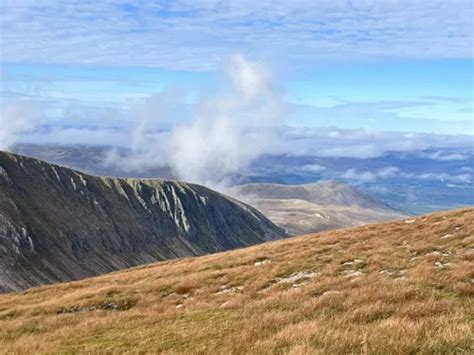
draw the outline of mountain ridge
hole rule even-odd
[[[0,291],[16,290],[44,283],[73,280],[164,259],[211,253],[251,245],[286,236],[285,232],[272,223],[256,209],[230,197],[222,195],[203,186],[159,179],[131,179],[96,177],[57,165],[10,153],[0,152],[0,268]]]
[[[333,181],[324,181],[309,184],[291,185],[278,184],[256,183],[240,185],[230,188],[228,193],[256,207],[275,223],[295,235],[307,234],[321,231],[404,218],[405,214],[392,208],[387,204],[374,198],[348,185]]]

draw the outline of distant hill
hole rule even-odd
[[[167,261],[75,282],[30,289],[24,292],[0,295],[0,353],[118,353],[122,352],[206,354],[424,354],[470,354],[474,348],[474,325],[472,316],[474,291],[474,208],[322,233],[272,242],[248,248],[201,257]]]
[[[107,154],[114,148],[106,146],[84,145],[47,145],[25,144],[17,144],[12,149],[13,152],[21,155],[27,156],[81,171],[92,175],[101,176],[126,177],[143,178],[153,178],[174,179],[176,178],[168,167],[148,168],[144,171],[136,170],[131,171],[123,167],[118,166],[105,163]],[[118,152],[125,153],[131,151],[121,148],[115,148]]]
[[[318,183],[293,185],[274,184],[256,183],[237,186],[235,191],[251,198],[270,199],[297,199],[320,205],[347,206],[355,206],[364,208],[391,209],[388,205],[369,196],[347,185],[332,181],[327,181]]]
[[[106,178],[94,177],[56,165],[14,154],[0,152],[0,291],[19,290],[40,284],[73,280],[122,269],[141,264],[172,258],[212,253],[252,245],[285,236],[284,231],[276,226],[254,208],[201,186],[174,181]]]
[[[286,229],[292,234],[302,234],[389,220],[401,218],[405,215],[391,208],[390,206],[367,195],[350,186],[331,181],[311,184],[291,185],[256,183],[237,186],[230,189],[229,193],[247,202],[260,210],[275,223]]]

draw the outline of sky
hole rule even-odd
[[[304,131],[304,142],[309,132],[315,132],[314,139],[321,139],[321,132],[340,131],[339,136],[350,136],[347,132],[364,132],[366,139],[384,142],[387,132],[395,132],[390,147],[395,147],[401,136],[410,141],[405,147],[420,147],[418,140],[425,135],[431,144],[457,141],[462,145],[471,144],[474,133],[474,6],[472,0],[351,0],[237,1],[185,0],[168,1],[82,0],[0,0],[0,125],[0,144],[4,147],[19,141],[50,143],[88,143],[132,146],[138,152],[145,150],[142,141],[161,130],[170,131],[188,125],[197,135],[202,134],[200,115],[216,116],[207,123],[218,135],[222,116],[231,117],[229,129],[240,131],[237,141],[250,130],[258,131],[270,127],[272,134],[265,139],[274,139],[277,130],[288,138]],[[284,151],[296,145],[277,142],[270,151]],[[244,124],[234,123],[244,116],[253,117]],[[253,96],[253,86],[258,84],[258,97]],[[379,153],[387,147],[382,143]],[[237,144],[251,142],[244,139]]]

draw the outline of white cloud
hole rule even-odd
[[[234,56],[227,67],[228,71],[224,73],[228,80],[214,92],[202,95],[203,99],[196,105],[195,113],[191,121],[174,125],[171,130],[157,134],[147,134],[147,123],[156,124],[163,116],[162,104],[153,109],[140,109],[137,113],[136,127],[131,131],[132,141],[130,155],[123,156],[112,150],[105,163],[118,165],[125,170],[130,169],[137,170],[166,165],[170,167],[177,177],[187,181],[200,183],[214,187],[226,186],[228,177],[241,171],[255,159],[265,153],[271,152],[273,142],[277,137],[277,125],[280,125],[286,112],[285,106],[280,93],[275,87],[269,74],[260,64],[248,61],[241,56]]]
[[[448,118],[441,119],[431,116],[425,117],[421,117],[405,112],[404,109],[411,109],[428,108],[435,111],[435,103],[428,101],[406,101],[387,100],[385,101],[363,102],[348,102],[331,106],[324,107],[312,105],[293,105],[289,123],[297,125],[318,126],[330,124],[337,127],[352,129],[363,128],[375,130],[382,130],[386,131],[401,130],[409,132],[427,132],[447,134],[474,134],[474,128],[472,120],[463,118],[458,119]]]
[[[315,173],[323,171],[327,169],[326,167],[318,164],[308,164],[310,165],[305,165],[300,168],[301,171],[311,173]]]
[[[202,1],[177,0],[172,2],[164,1],[130,2],[121,0],[88,1],[71,0],[67,1],[43,0],[39,6],[37,1],[29,0],[18,1],[3,0],[0,18],[2,25],[1,47],[9,49],[2,52],[2,60],[8,62],[61,63],[88,63],[161,67],[175,69],[198,70],[213,70],[221,60],[238,51],[275,61],[284,56],[293,64],[300,65],[316,59],[361,59],[383,57],[408,58],[471,58],[473,41],[472,28],[472,0],[431,0],[390,1],[358,0],[353,1],[335,0],[258,1],[242,0],[227,2],[206,0]]]
[[[93,145],[106,145],[119,147],[123,147],[126,141],[128,143],[130,139],[130,133],[124,130],[104,127],[97,128],[95,127],[58,127],[38,126],[33,129],[18,136],[15,142],[22,143],[40,144],[49,145],[53,144],[66,145],[86,144]]]
[[[351,168],[341,175],[341,178],[354,181],[363,182],[373,182],[381,179],[392,178],[401,178],[413,180],[450,181],[448,182],[468,183],[472,181],[472,175],[467,173],[461,174],[437,173],[430,172],[418,173],[412,173],[402,172],[398,167],[389,167],[373,171],[361,171]]]
[[[390,131],[373,131],[365,129],[341,129],[333,127],[281,127],[280,138],[277,142],[275,150],[282,153],[287,152],[299,155],[312,155],[326,157],[370,158],[379,156],[386,152],[405,152],[433,148],[440,149],[455,148],[472,149],[473,139],[471,135],[448,135],[425,133],[414,133]]]
[[[459,174],[455,175],[446,173],[423,173],[421,174],[416,175],[410,174],[403,174],[403,177],[408,178],[416,178],[426,180],[448,181],[462,183],[468,183],[472,181],[472,177],[471,174]]]
[[[421,153],[430,159],[445,160],[469,158],[468,152],[472,149],[472,136],[458,135],[378,131],[363,129],[343,129],[321,125],[317,127],[294,127],[286,125],[288,106],[283,99],[283,92],[265,66],[237,55],[228,62],[219,85],[198,94],[196,103],[187,103],[185,92],[167,91],[152,95],[136,106],[116,107],[111,104],[106,107],[84,106],[72,106],[61,112],[57,119],[46,120],[44,125],[32,131],[38,121],[33,122],[32,117],[45,117],[44,107],[33,114],[18,114],[14,108],[2,115],[2,130],[0,136],[3,145],[12,144],[17,138],[30,143],[93,144],[117,146],[130,148],[132,154],[123,157],[121,151],[112,151],[106,162],[110,164],[120,164],[123,170],[144,170],[157,166],[170,165],[176,174],[182,179],[209,184],[224,184],[226,177],[240,171],[254,159],[263,154],[288,154],[332,157],[372,158],[391,151],[401,152],[429,149],[431,153]],[[371,110],[391,111],[400,108],[427,104],[419,101],[383,101],[339,105],[340,110],[347,114],[359,111],[364,114]],[[395,171],[388,169],[374,172],[347,171],[347,177],[369,181],[379,178],[390,177]],[[322,169],[318,166],[303,167],[313,172]],[[17,107],[25,108],[17,97]],[[450,152],[448,148],[457,148]]]
[[[375,132],[363,129],[351,130],[328,127],[292,127],[276,124],[270,127],[251,127],[252,121],[247,121],[246,126],[241,132],[254,141],[261,141],[269,154],[279,154],[304,155],[326,157],[373,158],[379,157],[387,152],[410,152],[428,149],[435,149],[439,151],[446,151],[448,155],[457,154],[473,158],[467,152],[472,151],[472,136],[466,135],[445,135],[422,133],[393,132],[385,131]],[[18,134],[17,138],[22,142],[46,144],[84,144],[107,145],[128,148],[143,155],[145,151],[151,154],[145,159],[152,163],[156,160],[156,164],[161,163],[166,152],[159,150],[153,152],[149,146],[159,147],[169,144],[170,130],[160,131],[154,127],[154,120],[150,119],[142,134],[142,138],[133,140],[132,135],[135,126],[126,125],[117,127],[72,127],[54,126],[38,127],[28,133]],[[198,130],[204,132],[209,123]],[[179,127],[188,127],[183,122]],[[427,154],[422,152],[417,155],[424,156]],[[155,145],[155,141],[163,143]]]
[[[465,160],[466,160],[470,157],[469,156],[465,154],[447,152],[439,151],[435,151],[437,152],[421,154],[423,155],[422,156],[429,158],[427,159],[442,161]]]
[[[17,103],[0,101],[0,149],[6,149],[18,141],[21,135],[32,131],[39,123],[38,118],[35,113],[36,111],[33,105],[26,103]]]
[[[361,181],[368,182],[372,182],[378,179],[383,178],[390,178],[395,177],[399,174],[400,169],[396,167],[387,167],[373,172],[368,171],[364,171],[360,172],[355,169],[351,168],[341,175],[341,178],[351,180]]]

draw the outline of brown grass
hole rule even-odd
[[[401,221],[305,236],[210,256],[162,262],[77,282],[42,287],[0,296],[0,352],[115,352],[140,351],[171,353],[214,353],[225,354],[258,353],[318,354],[363,353],[383,354],[392,353],[473,353],[474,346],[474,208],[420,217],[413,223]],[[314,276],[288,282],[280,281],[295,273]]]

